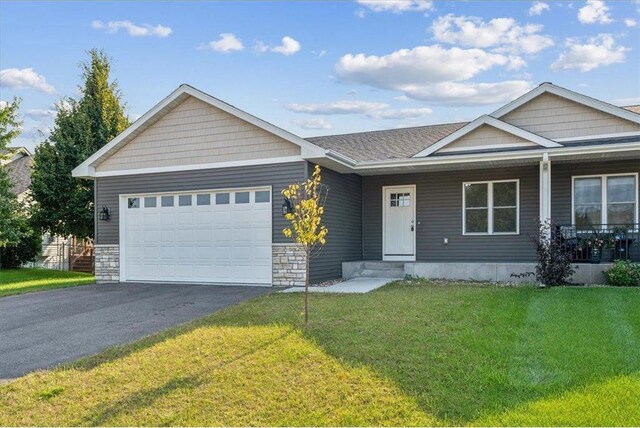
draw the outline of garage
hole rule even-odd
[[[120,235],[122,239],[120,251],[120,271],[121,281],[177,282],[260,285],[271,285],[272,279],[272,187],[260,187],[202,191],[122,195],[120,199]]]

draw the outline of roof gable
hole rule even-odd
[[[300,147],[269,132],[194,97],[188,97],[98,165],[96,167],[96,176],[112,175],[116,172],[126,171],[139,173],[171,168],[198,165],[203,168],[212,164],[217,165],[227,162],[242,162],[300,156],[301,151]]]
[[[562,147],[560,144],[540,136],[506,123],[487,115],[484,115],[456,131],[412,157],[424,157],[432,155],[438,152],[457,151],[489,150],[519,147],[535,146],[549,148],[558,147]],[[489,129],[502,131],[497,133],[499,139],[497,144],[481,142],[489,136],[483,135]],[[470,138],[473,134],[477,134],[478,140],[473,140]],[[494,133],[492,138],[496,138],[496,133]]]
[[[640,115],[626,109],[547,83],[543,83],[533,90],[492,113],[491,116],[518,127],[554,140],[558,139],[567,140],[597,135],[609,135],[633,132],[640,133]]]
[[[188,85],[183,84],[163,100],[151,109],[124,131],[73,170],[73,177],[95,178],[96,167],[161,119],[176,107],[190,97],[193,97],[212,106],[300,147],[302,157],[323,157],[326,151],[301,138],[237,108]]]

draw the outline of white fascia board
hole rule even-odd
[[[498,153],[478,153],[462,155],[451,155],[447,156],[411,158],[404,160],[392,160],[365,162],[358,163],[351,168],[357,173],[359,169],[368,169],[396,167],[400,168],[407,167],[434,165],[460,164],[468,162],[512,160],[541,158],[546,152],[550,158],[589,154],[622,152],[640,150],[640,140],[629,143],[609,144],[577,147],[573,146],[563,146],[550,150],[547,148],[531,149]]]
[[[490,114],[496,118],[500,118],[505,115],[542,94],[546,93],[550,93],[607,113],[635,123],[640,124],[640,115],[625,109],[585,95],[548,83],[543,83],[541,85]]]
[[[127,143],[127,138],[183,94],[187,94],[267,131],[284,139],[300,147],[302,157],[325,157],[325,150],[285,130],[247,113],[237,108],[186,84],[182,84],[168,96],[138,119],[129,127],[92,155],[72,171],[72,176],[88,178],[95,177],[95,168],[108,153]]]
[[[562,145],[550,140],[499,120],[489,115],[483,115],[446,137],[424,150],[413,156],[415,158],[425,157],[434,153],[473,131],[483,125],[488,125],[537,144],[543,147],[550,148],[562,147]]]
[[[640,130],[635,132],[614,133],[608,134],[589,135],[578,137],[569,137],[557,138],[553,140],[561,143],[563,142],[582,141],[594,140],[598,140],[611,138],[640,137]]]
[[[259,159],[254,159],[238,161],[230,161],[213,163],[193,164],[169,166],[144,168],[94,172],[93,176],[98,178],[103,177],[123,176],[160,173],[165,172],[175,172],[211,169],[227,168],[248,166],[261,165],[266,165],[297,162],[302,162],[304,159],[300,156],[287,156],[285,157],[279,157]]]

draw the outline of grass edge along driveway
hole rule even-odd
[[[424,281],[399,282],[365,295],[312,295],[310,325],[304,332],[298,329],[302,295],[277,294],[261,297],[124,347],[119,347],[59,369],[32,374],[0,387],[0,425],[522,425],[640,425],[640,338],[639,289],[504,287],[459,284],[439,285]]]
[[[15,295],[31,292],[91,284],[95,283],[95,277],[89,274],[77,272],[34,268],[23,268],[19,269],[4,269],[0,270],[0,297]]]

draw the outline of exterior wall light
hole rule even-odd
[[[294,212],[294,208],[292,203],[290,199],[289,198],[285,198],[283,203],[282,206],[282,215],[285,216]]]
[[[99,220],[104,221],[108,221],[110,217],[110,211],[108,207],[104,205],[99,213]]]

